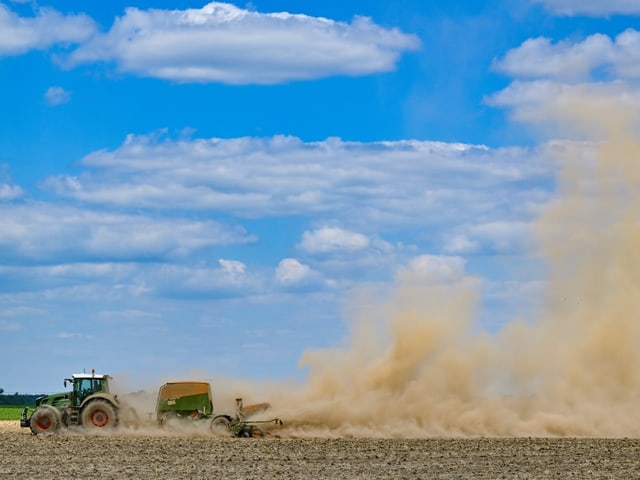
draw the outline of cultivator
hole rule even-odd
[[[236,399],[237,411],[236,416],[232,417],[227,415],[218,415],[213,418],[211,424],[211,429],[220,428],[227,428],[234,436],[247,438],[250,437],[263,437],[266,432],[258,426],[268,424],[282,426],[283,422],[279,418],[275,418],[267,420],[249,420],[249,417],[258,412],[268,409],[270,404],[266,403],[257,404],[243,407],[243,401],[240,397]]]
[[[259,437],[264,436],[266,432],[259,425],[263,426],[268,424],[282,426],[283,422],[278,418],[266,420],[256,420],[250,417],[269,408],[269,403],[263,403],[251,405],[245,407],[241,398],[236,398],[236,415],[220,414],[214,414],[210,384],[206,382],[173,382],[164,384],[159,390],[156,408],[156,418],[161,425],[173,418],[197,421],[210,421],[210,429],[215,430],[225,430],[237,437]]]

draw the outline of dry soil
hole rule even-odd
[[[40,478],[90,479],[198,479],[203,478],[240,479],[352,479],[356,478],[475,479],[625,479],[640,478],[640,439],[510,438],[364,439],[303,439],[276,437],[257,439],[224,438],[206,434],[156,434],[117,432],[107,435],[90,435],[72,431],[57,435],[34,436],[26,429],[20,429],[17,422],[0,422],[0,479]]]

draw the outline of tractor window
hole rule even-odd
[[[85,393],[85,394],[89,392],[91,388],[91,380],[89,379],[78,379],[75,384],[75,388],[78,393]]]
[[[74,388],[78,401],[81,402],[89,395],[96,392],[102,391],[102,379],[90,378],[83,378],[75,380]]]

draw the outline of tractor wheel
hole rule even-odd
[[[158,419],[158,423],[162,426],[174,421],[174,420],[178,418],[178,416],[176,412],[172,411],[166,411],[168,412],[164,412],[160,415]]]
[[[60,411],[51,405],[41,405],[35,411],[30,420],[30,428],[33,434],[48,434],[56,432],[62,424]]]
[[[211,431],[216,432],[223,433],[229,433],[230,429],[229,425],[232,420],[230,416],[224,415],[218,415],[213,418],[211,422],[210,427]]]
[[[94,429],[113,428],[117,423],[117,415],[116,410],[112,404],[103,400],[94,400],[87,404],[83,409],[81,413],[81,423],[85,428]]]
[[[255,426],[247,425],[239,430],[237,436],[241,438],[259,438],[265,436],[264,432],[259,428]]]

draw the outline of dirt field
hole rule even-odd
[[[248,439],[221,438],[206,434],[192,435],[154,435],[140,434],[84,435],[73,433],[45,436],[34,436],[26,429],[20,429],[16,422],[0,422],[0,478],[137,479],[187,479],[214,478],[237,479],[352,479],[356,478],[493,479],[628,479],[640,477],[640,440],[618,439],[438,439],[416,440],[382,439],[305,439],[283,438]]]

